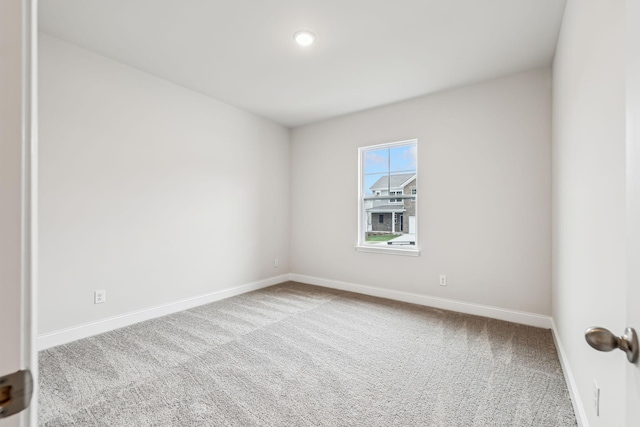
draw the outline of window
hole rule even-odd
[[[417,140],[411,140],[359,148],[359,200],[358,243],[357,250],[367,252],[377,252],[410,255],[418,255],[417,242],[417,175]]]
[[[401,195],[403,194],[402,190],[398,191],[390,191],[389,194],[392,195]],[[392,203],[401,203],[404,201],[401,199],[389,199],[389,202]]]

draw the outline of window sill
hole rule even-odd
[[[414,249],[410,249],[390,248],[382,246],[371,246],[359,245],[355,247],[355,250],[359,252],[384,254],[404,256],[411,256],[416,257],[420,255],[420,251],[416,248]]]

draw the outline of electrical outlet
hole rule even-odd
[[[593,382],[593,403],[596,415],[597,416],[599,416],[599,407],[600,393],[600,389],[597,384],[595,380]]]
[[[106,290],[96,290],[94,293],[94,304],[98,304],[105,303],[106,301]]]
[[[440,286],[447,286],[447,280],[446,275],[443,274],[439,276],[439,282]]]
[[[274,268],[279,268],[279,261],[280,260],[276,259],[274,261]]]

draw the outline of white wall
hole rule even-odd
[[[294,129],[292,133],[292,226],[291,269],[297,274],[463,301],[546,315],[551,313],[550,138],[551,98],[550,69],[541,69],[515,75]],[[422,256],[410,257],[356,252],[357,232],[357,147],[418,137],[419,246]],[[438,286],[438,276],[441,272],[448,274],[448,287]]]
[[[268,278],[289,271],[289,129],[45,35],[40,36],[40,250],[39,333],[44,333]],[[107,304],[93,305],[93,290],[107,290]],[[280,269],[273,269],[274,258],[280,258]]]
[[[624,355],[600,353],[590,349],[584,339],[584,330],[590,326],[604,326],[619,334],[624,331],[624,302],[626,273],[625,256],[625,123],[624,0],[588,1],[570,0],[567,5],[553,68],[553,314],[559,337],[565,350],[590,426],[624,426]],[[601,416],[596,417],[592,402],[592,382],[595,378],[601,389]]]

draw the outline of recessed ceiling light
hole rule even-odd
[[[305,30],[297,31],[294,35],[294,39],[299,45],[304,46],[308,46],[314,42],[315,40],[315,35],[309,31]]]

